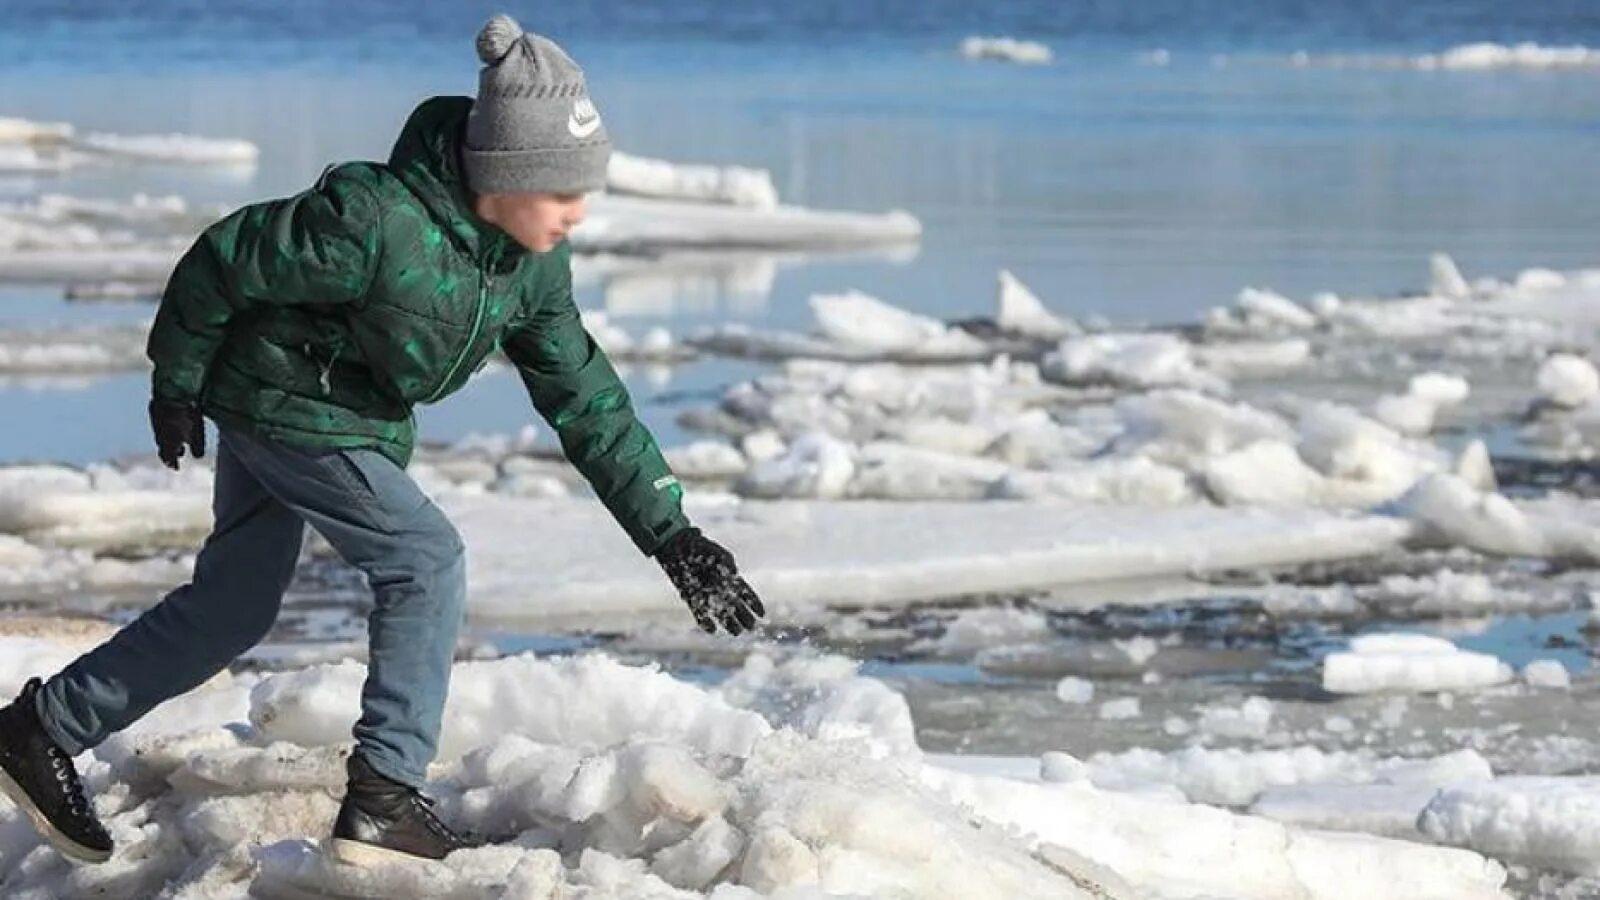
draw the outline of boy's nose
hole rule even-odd
[[[568,228],[576,227],[586,218],[586,198],[581,198],[576,201],[567,209],[566,222]]]

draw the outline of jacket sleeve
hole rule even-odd
[[[152,389],[157,398],[196,401],[231,320],[255,304],[334,304],[352,302],[365,294],[377,267],[382,212],[367,174],[355,166],[327,170],[314,187],[292,197],[245,206],[207,228],[178,262],[167,283],[147,341],[147,355],[154,365]]]
[[[545,263],[555,271],[535,312],[525,324],[508,332],[501,347],[518,370],[537,411],[556,431],[564,452],[592,486],[596,494],[642,552],[651,554],[689,524],[681,508],[682,489],[663,457],[654,438],[636,416],[628,392],[609,361],[581,323],[571,288],[570,251],[565,243],[552,253],[560,256]]]

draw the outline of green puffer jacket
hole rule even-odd
[[[474,213],[458,166],[458,145],[471,99],[438,96],[423,102],[406,122],[387,165],[359,162],[329,168],[314,187],[293,197],[246,206],[208,228],[179,262],[166,288],[148,340],[155,397],[195,402],[220,425],[308,448],[374,448],[404,467],[415,441],[414,404],[434,402],[458,390],[497,348],[517,367],[537,411],[555,428],[564,450],[640,549],[649,554],[688,524],[681,510],[681,490],[648,431],[636,418],[625,386],[580,322],[571,287],[570,248],[564,243],[550,253],[532,254]]]

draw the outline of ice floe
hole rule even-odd
[[[1038,42],[1006,37],[969,36],[962,41],[959,47],[961,55],[970,60],[996,60],[1028,65],[1041,65],[1050,63],[1054,57],[1048,45]]]
[[[141,135],[131,136],[92,132],[74,138],[74,143],[85,150],[131,160],[226,166],[254,166],[259,156],[259,148],[251,142],[241,140],[204,138],[181,134]]]
[[[1555,777],[1505,776],[1486,783],[1454,786],[1438,792],[1422,813],[1418,825],[1427,836],[1441,843],[1471,848],[1510,861],[1588,875],[1600,874],[1600,780],[1592,777]]]
[[[1514,676],[1510,666],[1492,655],[1461,650],[1448,640],[1418,634],[1371,634],[1352,639],[1350,651],[1327,654],[1323,661],[1322,687],[1332,693],[1353,694],[1392,691],[1423,692],[1480,688],[1506,683]]]
[[[586,219],[570,236],[574,249],[583,252],[641,252],[656,248],[849,249],[863,246],[914,242],[920,239],[921,225],[915,217],[900,211],[878,214],[820,210],[781,205],[769,209],[682,200],[601,194],[591,198]]]
[[[1370,54],[1318,55],[1302,51],[1290,56],[1287,62],[1298,67],[1308,66],[1359,69],[1404,69],[1459,72],[1507,70],[1556,70],[1600,67],[1600,51],[1581,45],[1555,46],[1529,42],[1506,44],[1485,41],[1458,45],[1439,52],[1407,56]]]
[[[737,166],[713,166],[676,163],[619,152],[611,154],[607,176],[607,190],[616,193],[722,203],[770,210],[778,206],[778,195],[769,171]]]

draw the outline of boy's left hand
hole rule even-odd
[[[697,528],[688,528],[676,535],[655,553],[655,557],[689,608],[699,626],[708,633],[715,633],[718,623],[732,636],[754,627],[756,619],[766,614],[759,598],[738,571],[734,558],[726,548],[704,536]]]
[[[177,470],[185,449],[196,459],[205,457],[205,427],[201,412],[196,404],[157,398],[151,400],[148,408],[153,435],[161,461],[171,469]]]

